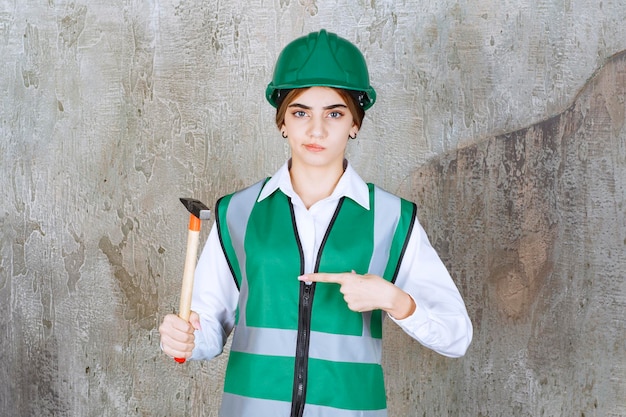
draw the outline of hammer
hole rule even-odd
[[[179,307],[179,317],[188,322],[191,311],[191,304],[194,276],[197,259],[197,254],[199,243],[199,235],[201,227],[201,220],[206,220],[210,219],[210,209],[204,204],[198,200],[189,198],[180,198],[181,203],[185,206],[190,213],[186,254]],[[185,363],[185,358],[175,358],[176,362],[181,363]]]

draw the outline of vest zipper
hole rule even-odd
[[[295,364],[294,385],[293,389],[291,417],[302,417],[306,398],[306,389],[308,370],[308,357],[310,337],[310,329],[312,300],[315,288],[315,284],[308,284],[303,282],[300,286],[300,301],[296,353]]]
[[[291,413],[291,417],[302,417],[304,410],[306,398],[308,370],[308,366],[312,304],[316,285],[315,283],[310,283],[302,282],[300,285],[300,292],[295,366]],[[318,272],[322,253],[329,234],[333,226],[345,198],[343,196],[339,201],[318,251],[314,272]],[[304,256],[295,219],[295,215],[291,199],[289,199],[293,226],[298,246],[300,251],[301,263],[301,274],[304,273]]]

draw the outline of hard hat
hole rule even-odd
[[[346,39],[322,29],[318,32],[313,32],[305,36],[295,39],[284,48],[277,59],[272,80],[268,85],[266,91],[266,97],[272,106],[278,107],[282,90],[286,90],[316,86],[339,88],[355,92],[357,99],[364,110],[369,109],[375,102],[376,94],[369,82],[369,75],[365,59],[357,47]]]

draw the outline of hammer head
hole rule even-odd
[[[186,198],[180,198],[181,203],[186,207],[188,211],[196,217],[201,220],[206,220],[210,219],[210,209],[204,204],[200,201],[196,199]]]

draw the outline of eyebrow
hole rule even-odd
[[[324,110],[330,110],[338,108],[347,108],[347,105],[343,104],[335,104],[323,107]],[[298,103],[293,103],[288,106],[288,108],[296,107],[298,108],[302,108],[308,110],[313,109],[311,108],[313,107]]]

